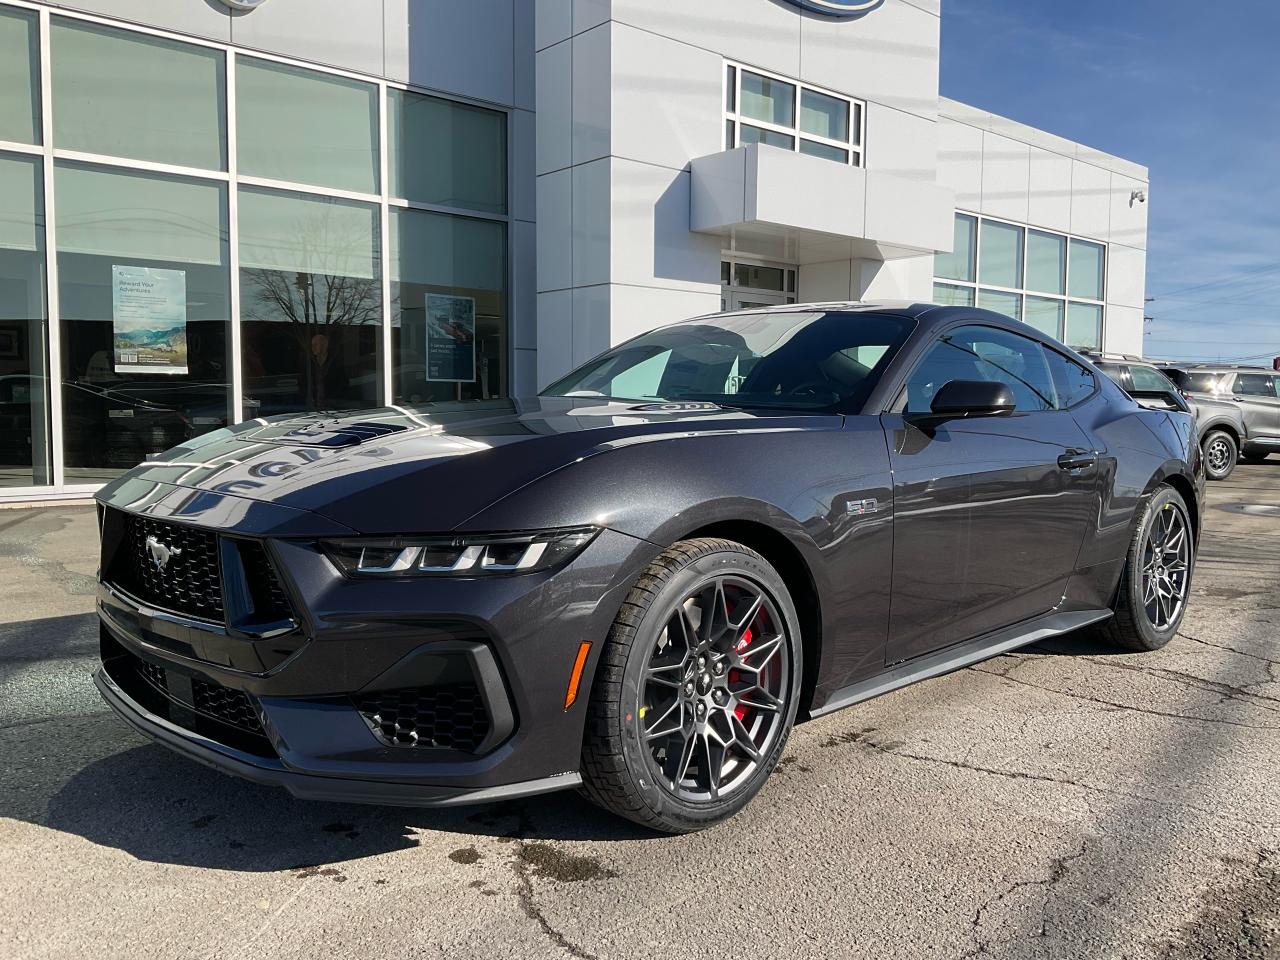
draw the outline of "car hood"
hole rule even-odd
[[[386,408],[354,412],[293,415],[255,420],[199,437],[133,469],[103,490],[99,497],[106,503],[138,502],[149,484],[170,493],[176,487],[203,493],[190,501],[207,510],[225,498],[263,503],[319,515],[356,532],[375,534],[444,532],[453,529],[499,499],[556,470],[621,445],[700,433],[737,432],[761,429],[839,429],[842,417],[733,411],[706,404],[631,404],[588,399],[539,398],[525,401],[493,401]]]

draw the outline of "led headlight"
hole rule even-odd
[[[593,527],[577,527],[557,530],[522,533],[449,537],[333,540],[322,544],[325,552],[344,574],[354,577],[470,577],[535,573],[552,568],[566,562],[586,547],[599,531]]]

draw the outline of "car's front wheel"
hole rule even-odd
[[[583,754],[584,790],[593,801],[621,816],[665,833],[691,832],[721,822],[740,811],[760,789],[776,765],[796,717],[802,659],[797,615],[782,577],[760,554],[738,543],[719,539],[695,539],[675,544],[650,564],[628,595],[606,641],[592,691]]]
[[[1230,476],[1237,463],[1239,452],[1236,442],[1230,434],[1221,430],[1213,430],[1205,438],[1202,445],[1207,477],[1212,480],[1223,480]]]
[[[1118,646],[1137,651],[1153,651],[1166,645],[1176,633],[1185,613],[1190,594],[1195,558],[1194,534],[1186,503],[1175,489],[1164,486],[1153,495],[1143,512],[1132,540],[1114,605],[1114,617],[1101,626],[1104,636]]]

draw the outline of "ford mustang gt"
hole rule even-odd
[[[706,317],[654,330],[597,357],[533,398],[259,419],[195,439],[133,470],[100,492],[102,665],[95,678],[106,701],[135,728],[193,760],[310,798],[434,806],[579,788],[605,808],[661,831],[693,831],[734,815],[762,788],[796,723],[1055,635],[1090,627],[1125,649],[1154,651],[1173,637],[1189,603],[1205,478],[1192,420],[1184,411],[1143,409],[1084,359],[1029,326],[974,308],[886,303],[806,305]]]

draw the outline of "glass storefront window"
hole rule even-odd
[[[725,149],[754,144],[765,144],[848,165],[862,166],[862,123],[864,104],[848,98],[775,77],[768,77],[748,69],[727,65]]]
[[[385,403],[499,398],[509,393],[509,138],[507,113],[326,69],[282,63],[220,43],[138,29],[89,14],[16,8],[0,0],[0,492],[104,483],[149,458],[228,424],[236,411],[249,418],[281,413],[367,408]],[[859,125],[858,104],[807,98],[806,137],[825,149],[829,124]],[[802,86],[765,78],[767,90],[787,97],[791,133],[766,132],[797,145]],[[738,106],[741,71],[731,68],[730,106]]]
[[[977,307],[1000,313],[1017,320],[1022,320],[1022,295],[986,289],[979,289],[977,295]]]
[[[980,246],[980,283],[1016,289],[1022,287],[1023,269],[1023,228],[996,221],[983,220],[981,225]]]
[[[52,482],[49,415],[47,406],[44,217],[41,198],[41,159],[0,153],[0,487],[46,485]]]
[[[229,288],[227,198],[224,184],[60,163],[55,177],[63,390],[63,449],[67,482],[99,482],[194,436],[227,424],[229,412]]]
[[[498,214],[507,212],[507,169],[506,116],[501,113],[392,88],[388,90],[388,139],[390,195],[408,200]]]
[[[389,267],[391,271],[395,402],[408,404],[457,399],[485,399],[504,395],[508,329],[506,282],[506,227],[502,223],[401,208],[391,210]]]
[[[792,85],[744,70],[741,77],[741,99],[740,112],[743,117],[762,121],[784,127],[792,127],[795,123],[796,88]]]
[[[1077,299],[1102,301],[1106,251],[1102,244],[958,212],[955,216],[954,253],[935,255],[934,300],[945,305],[978,305],[1021,320],[1075,347],[1100,347],[1104,314],[1103,303],[1078,303]],[[979,289],[979,284],[1013,288],[1009,290]],[[981,277],[975,282],[975,260]],[[976,258],[974,248],[977,238],[980,248]]]
[[[221,51],[55,17],[51,27],[54,145],[59,148],[214,170],[226,169],[225,60]]]
[[[841,148],[818,142],[802,139],[799,146],[800,152],[825,159],[847,164],[849,160],[849,151]]]
[[[1066,240],[1064,236],[1032,230],[1028,232],[1027,247],[1027,267],[1026,288],[1031,291],[1062,295],[1065,291],[1066,249]]]
[[[1102,245],[1086,241],[1073,239],[1070,243],[1070,296],[1101,301],[1103,295],[1103,279],[1104,249]]]
[[[1102,306],[1073,302],[1068,307],[1065,342],[1069,346],[1079,349],[1089,348],[1098,349],[1101,345],[1102,321]]]
[[[32,144],[39,142],[39,71],[36,38],[38,32],[36,14],[0,6],[0,140]]]
[[[740,136],[739,141],[740,145],[747,145],[757,143],[791,149],[795,149],[795,138],[789,135],[743,123],[740,128]]]
[[[975,278],[975,260],[977,229],[977,217],[959,214],[955,218],[953,252],[937,254],[935,258],[935,277],[972,282]]]
[[[297,411],[350,409],[377,405],[380,399],[382,302],[379,240],[379,208],[365,203],[242,187],[239,196],[239,238],[244,394],[245,418]]]
[[[1064,301],[1028,295],[1025,299],[1025,322],[1051,336],[1060,339],[1063,332]]]
[[[245,175],[373,194],[379,192],[378,88],[372,84],[282,64],[239,57],[236,70],[239,173]]]
[[[800,117],[800,128],[802,133],[807,133],[834,140],[848,141],[850,136],[850,102],[812,90],[805,89],[802,94]]]
[[[948,306],[974,306],[974,292],[972,288],[948,284],[934,283],[934,302]]]

